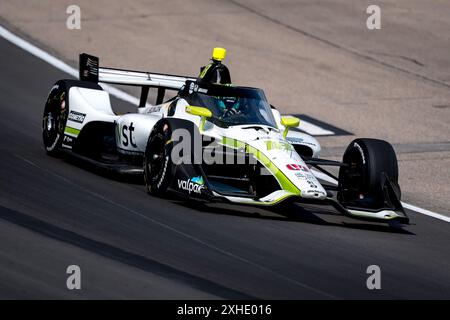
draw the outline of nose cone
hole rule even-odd
[[[295,177],[298,178],[293,181],[299,189],[301,193],[301,198],[311,199],[322,200],[326,199],[327,195],[326,191],[320,183],[315,177],[309,169],[307,169],[303,172],[295,173]],[[307,168],[305,164],[300,168]]]
[[[324,188],[320,187],[320,188],[305,190],[303,191],[302,189],[301,195],[303,198],[310,199],[324,200],[326,198],[326,194],[325,190],[319,190]]]
[[[302,159],[295,151],[292,145],[279,137],[279,133],[275,134],[270,131],[265,136],[259,130],[248,128],[239,128],[235,127],[233,132],[229,132],[230,139],[235,139],[247,144],[256,150],[260,159],[265,159],[263,162],[266,167],[272,174],[276,176],[280,185],[284,190],[295,194],[307,199],[324,200],[327,196],[326,191],[310,170]]]

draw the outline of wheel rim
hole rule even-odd
[[[365,171],[365,166],[360,152],[354,148],[347,153],[344,159],[344,163],[348,164],[348,167],[343,170],[343,174],[340,178],[341,184],[342,189],[345,190],[345,194],[351,199],[361,199],[365,198],[366,191],[364,187],[366,178],[364,173]]]
[[[364,169],[364,165],[359,153],[360,152],[352,152],[352,155],[349,160],[349,168],[347,172],[347,177],[353,186],[355,186],[359,189],[363,186],[364,174],[363,176]]]
[[[156,136],[152,141],[149,148],[150,152],[147,156],[147,171],[150,178],[150,182],[156,182],[159,178],[164,169],[165,157],[165,150],[164,141],[160,137]]]
[[[59,128],[60,116],[56,115],[54,111],[48,111],[44,117],[44,135],[44,144],[46,148],[48,148],[52,149],[55,145],[58,140],[59,136]]]
[[[44,112],[43,123],[43,135],[44,145],[48,151],[52,151],[57,145],[61,135],[64,129],[64,124],[65,114],[67,113],[64,96],[56,94],[51,98],[49,98],[47,105]]]

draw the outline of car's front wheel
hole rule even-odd
[[[396,155],[393,148],[388,142],[382,140],[365,138],[363,139],[356,139],[350,143],[345,152],[343,158],[343,163],[347,165],[339,171],[339,188],[338,199],[342,202],[351,205],[352,203],[362,205],[369,207],[384,207],[385,193],[384,187],[387,179],[394,190],[397,199],[400,200],[401,195],[400,188],[398,184],[398,167]]]

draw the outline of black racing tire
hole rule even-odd
[[[43,144],[48,155],[57,156],[60,150],[64,136],[64,131],[68,115],[67,89],[64,81],[58,81],[52,88],[48,96],[44,109],[42,126]]]
[[[169,122],[162,120],[155,125],[150,134],[149,137],[144,155],[144,159],[143,163],[144,167],[144,177],[145,183],[148,193],[158,196],[163,196],[166,192],[172,180],[175,168],[171,158],[171,153],[173,145],[171,141],[171,128]]]
[[[398,166],[396,154],[391,144],[382,140],[365,138],[355,139],[350,143],[345,152],[343,158],[343,163],[347,164],[347,167],[342,167],[339,173],[339,187],[341,191],[338,194],[338,199],[343,202],[356,201],[368,198],[374,199],[374,201],[381,201],[384,199],[383,192],[383,186],[386,175],[393,185],[399,201],[401,196],[400,188],[398,184]]]
[[[69,103],[69,91],[72,86],[98,90],[103,90],[98,84],[90,82],[75,80],[58,80],[51,89],[45,104],[43,117],[42,128],[43,141],[44,147],[48,155],[54,156],[58,156],[59,154],[64,137],[64,132],[70,108]]]

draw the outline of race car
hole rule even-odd
[[[105,170],[120,174],[143,175],[147,190],[152,195],[165,196],[169,191],[196,201],[219,202],[258,206],[278,206],[283,204],[304,203],[331,205],[340,213],[354,218],[396,224],[407,224],[409,220],[400,201],[401,194],[398,182],[398,165],[393,147],[386,141],[364,138],[356,139],[349,144],[340,162],[320,158],[321,147],[315,138],[301,131],[300,119],[284,116],[269,103],[262,89],[235,85],[231,81],[230,72],[223,62],[227,51],[222,48],[214,48],[211,63],[202,68],[198,77],[191,77],[99,67],[99,58],[85,53],[80,55],[80,80],[59,80],[51,89],[45,105],[43,117],[43,142],[48,155],[69,155]],[[112,109],[109,94],[98,83],[107,83],[142,87],[140,102],[136,113],[116,114]],[[156,104],[147,103],[150,89],[157,89]],[[323,167],[334,166],[340,169],[337,177]],[[165,99],[167,89],[177,93],[169,99]],[[337,185],[329,184],[324,177],[337,180]]]

